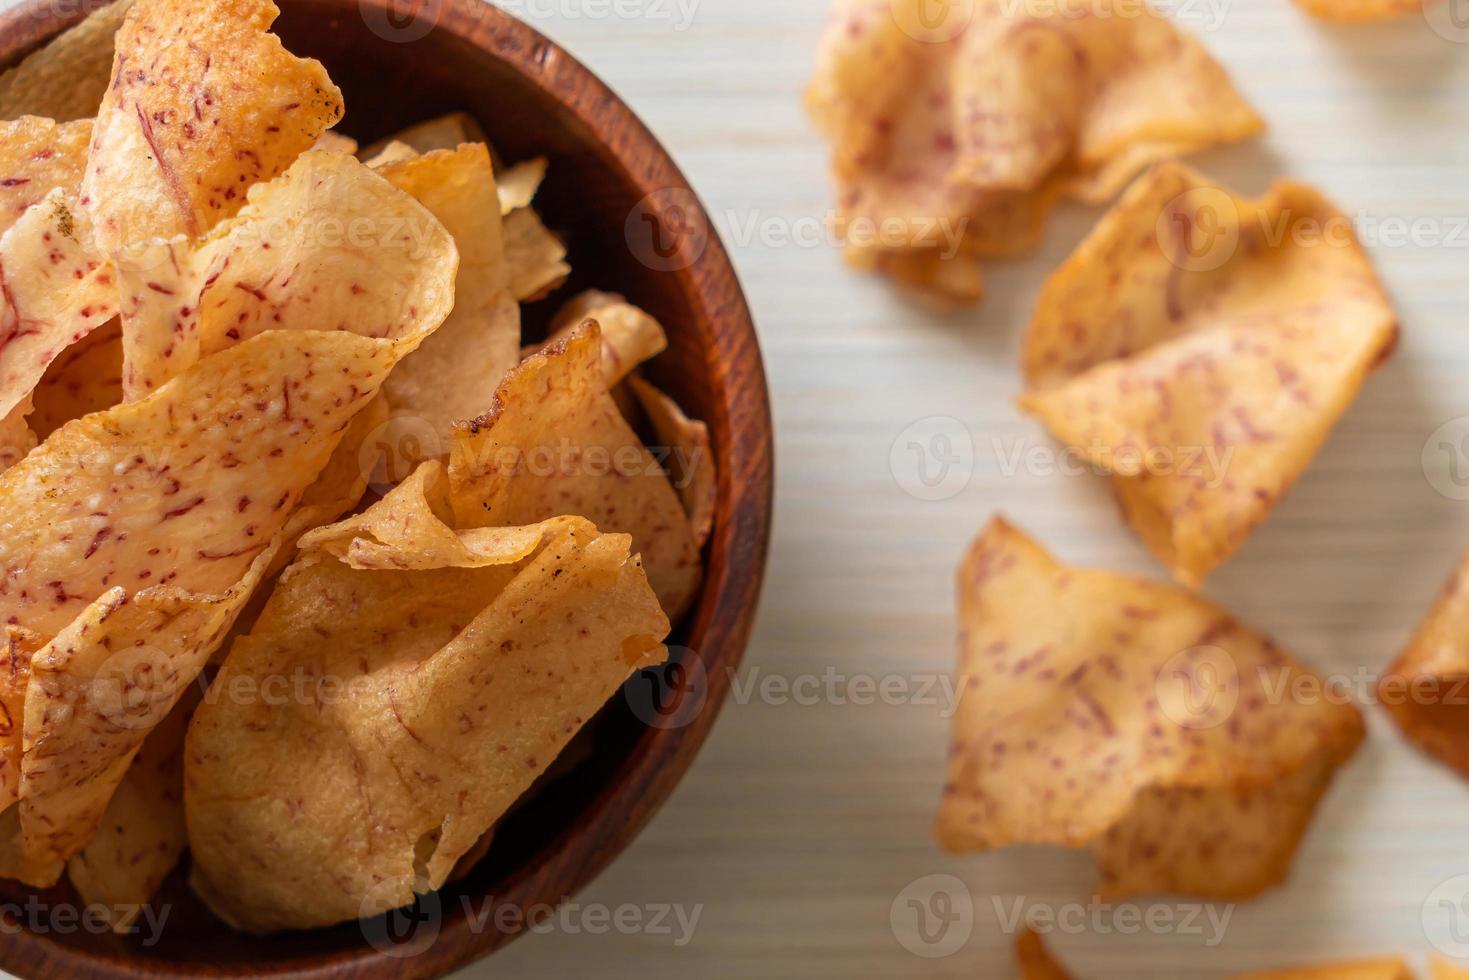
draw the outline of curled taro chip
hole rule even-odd
[[[591,290],[578,295],[561,308],[550,324],[551,335],[545,344],[539,345],[530,354],[563,339],[588,319],[596,319],[601,331],[603,375],[608,388],[614,387],[639,365],[663,352],[668,345],[664,329],[655,319],[617,294]]]
[[[502,215],[508,215],[514,211],[530,206],[546,176],[548,161],[544,158],[535,158],[515,165],[502,172],[497,181],[497,189]]]
[[[62,33],[44,47],[26,58],[16,67],[0,74],[0,119],[15,119],[25,115],[39,116],[64,122],[95,117],[111,80],[114,55],[114,38],[134,0],[119,0],[99,7],[76,26]]]
[[[930,262],[957,263],[953,271],[873,255],[857,264],[891,273],[930,298],[970,303],[980,295],[977,257],[1015,254],[1037,243],[1054,199],[1062,194],[1093,203],[1108,199],[1152,161],[1255,135],[1263,125],[1202,46],[1140,0],[1026,0],[926,5],[924,0],[838,0],[808,95],[808,107],[833,142],[833,167],[840,194],[841,230],[851,252],[938,253]]]
[[[958,575],[961,633],[960,704],[954,720],[948,780],[935,829],[940,843],[952,852],[982,851],[1027,844],[1051,844],[1093,851],[1107,896],[1169,892],[1224,899],[1247,898],[1285,879],[1295,850],[1336,767],[1348,759],[1364,735],[1358,710],[1330,699],[1281,699],[1277,692],[1321,679],[1262,637],[1211,604],[1181,589],[1111,573],[1063,567],[1016,529],[997,519],[974,543]]]
[[[1024,368],[1029,390],[1020,403],[1092,466],[1110,475],[1128,518],[1153,552],[1181,582],[1195,586],[1236,551],[1308,465],[1369,374],[1392,351],[1397,332],[1394,312],[1347,218],[1310,187],[1281,183],[1261,200],[1240,199],[1179,164],[1167,164],[1141,178],[1047,284],[1025,340]]]
[[[457,865],[633,671],[662,661],[668,624],[624,535],[602,533],[580,518],[561,518],[530,528],[467,532],[462,548],[442,547],[457,532],[435,520],[444,507],[441,464],[433,461],[350,525],[322,529],[303,542],[302,558],[287,570],[252,633],[236,643],[191,725],[185,754],[186,807],[196,890],[217,914],[236,928],[259,933],[329,924],[394,909],[443,884]],[[269,685],[307,693],[273,701],[249,695]],[[425,550],[399,524],[410,513],[422,522]]]
[[[425,455],[448,431],[453,422],[474,418],[485,408],[504,374],[518,363],[520,354],[520,312],[509,285],[496,184],[488,150],[483,144],[465,144],[452,150],[439,150],[384,167],[378,172],[395,186],[415,198],[443,224],[453,238],[460,258],[453,311],[438,331],[397,367],[384,390],[405,439],[414,439]],[[400,454],[410,466],[425,457],[414,458],[405,441]]]
[[[32,394],[33,408],[27,419],[36,436],[43,440],[67,422],[91,413],[111,408],[122,401],[122,381],[123,359],[121,323],[115,318],[62,352],[50,365]]]
[[[200,699],[200,687],[193,683],[159,726],[147,736],[109,803],[96,835],[67,863],[68,877],[84,903],[108,910],[113,931],[126,930],[178,862],[188,844],[183,805],[183,748],[188,722]]]
[[[502,381],[489,414],[454,428],[450,449],[451,500],[458,528],[531,525],[567,513],[585,517],[600,528],[632,534],[634,550],[641,553],[651,583],[670,619],[676,622],[693,600],[701,575],[698,552],[685,510],[667,475],[626,422],[602,379],[600,331],[591,320],[545,351],[524,361]]]
[[[689,418],[669,396],[641,378],[635,376],[628,380],[657,440],[656,449],[665,455],[667,468],[684,504],[694,535],[696,547],[702,548],[712,530],[717,492],[717,474],[707,424]]]
[[[510,271],[510,285],[515,297],[522,302],[530,302],[544,298],[564,283],[572,271],[566,261],[567,251],[561,240],[547,228],[535,210],[528,207],[512,211],[504,220],[505,252]]]
[[[457,262],[453,239],[428,209],[350,156],[314,150],[303,155],[282,176],[251,189],[248,206],[196,245],[177,239],[127,251],[115,260],[123,305],[124,389],[130,399],[140,398],[204,357],[267,330],[342,330],[373,338],[423,337],[421,321],[454,305],[452,276]]]
[[[90,838],[133,753],[202,667],[271,565],[297,504],[324,469],[356,414],[372,400],[391,368],[447,311],[433,310],[418,333],[391,340],[328,331],[272,331],[208,358],[150,397],[69,423],[0,479],[0,518],[11,529],[2,559],[13,590],[0,599],[0,612],[11,623],[51,641],[32,658],[21,738],[23,755],[20,810],[28,881],[46,883],[59,874],[62,863]]]
[[[1469,556],[1465,557],[1445,586],[1410,642],[1379,682],[1378,701],[1390,713],[1405,735],[1423,751],[1469,778]]]
[[[400,144],[415,153],[424,154],[437,150],[452,150],[466,143],[487,143],[487,137],[479,123],[466,113],[456,112],[422,122],[392,135],[371,145],[360,152],[359,156],[364,160],[371,160],[379,156],[393,144]]]
[[[126,246],[179,236],[198,239],[219,221],[239,211],[252,184],[273,179],[338,121],[343,111],[341,95],[318,62],[294,57],[268,29],[280,12],[270,0],[136,0],[117,36],[117,55],[110,87],[99,111],[84,188],[102,249],[109,255]]]

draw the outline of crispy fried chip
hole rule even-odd
[[[559,343],[522,363],[503,380],[489,414],[457,427],[451,437],[450,479],[453,508],[458,528],[530,525],[569,512],[586,518],[601,528],[630,533],[646,565],[648,577],[670,619],[676,622],[692,602],[702,572],[692,530],[679,498],[665,473],[626,422],[606,389],[600,364],[600,333],[595,323],[588,320]]]
[[[1001,519],[975,541],[959,573],[962,699],[954,721],[948,784],[935,828],[940,842],[951,851],[989,850],[1022,844],[1054,844],[1093,850],[1107,896],[1163,891],[1229,899],[1249,897],[1285,879],[1294,851],[1336,766],[1348,759],[1364,735],[1358,710],[1325,697],[1281,699],[1270,694],[1321,679],[1263,638],[1211,604],[1180,589],[1101,571],[1066,568]]]
[[[465,144],[453,150],[440,150],[384,167],[379,173],[396,186],[414,197],[441,221],[453,237],[460,256],[454,310],[434,336],[396,368],[385,389],[393,415],[406,417],[436,433],[446,433],[453,422],[474,418],[485,408],[504,374],[518,363],[520,351],[520,313],[509,286],[495,180],[488,149],[482,144]]]
[[[548,161],[544,158],[536,158],[512,166],[500,175],[497,181],[497,188],[502,216],[507,216],[514,211],[530,206],[546,176]]]
[[[1020,403],[1093,466],[1111,475],[1129,521],[1180,582],[1195,586],[1236,551],[1308,465],[1373,368],[1389,354],[1397,336],[1394,312],[1347,218],[1310,187],[1283,183],[1259,201],[1240,199],[1179,164],[1165,164],[1141,178],[1046,286],[1025,341],[1024,365],[1029,391]]]
[[[270,0],[136,0],[117,36],[117,55],[112,81],[98,115],[84,187],[102,250],[110,255],[125,246],[183,235],[195,239],[243,207],[249,187],[278,176],[342,117],[342,96],[318,62],[294,57],[268,29],[280,12]]]
[[[190,685],[162,723],[149,734],[111,799],[95,836],[67,863],[68,877],[84,903],[107,910],[113,931],[126,931],[178,862],[188,844],[183,805],[183,748],[188,722],[200,699],[198,685]]]
[[[40,116],[64,122],[96,117],[111,79],[114,55],[114,38],[134,0],[118,0],[96,9],[76,26],[64,32],[12,69],[0,74],[0,119],[13,119],[26,115]]]
[[[333,130],[325,132],[319,137],[312,148],[318,150],[355,156],[358,150],[358,144],[356,140]]]
[[[505,217],[503,226],[506,257],[510,267],[511,290],[521,302],[532,302],[543,298],[565,283],[571,271],[566,261],[567,249],[556,235],[549,231],[533,208],[526,207],[513,211]]]
[[[0,232],[8,230],[32,207],[59,188],[72,198],[77,196],[85,169],[92,124],[89,120],[58,124],[47,118],[27,116],[14,121],[0,123]]]
[[[37,437],[43,440],[64,424],[88,414],[113,407],[122,401],[122,379],[123,361],[121,323],[115,318],[107,324],[98,328],[81,341],[70,346],[52,362],[33,393],[33,409],[27,418]]]
[[[253,933],[325,925],[409,904],[416,893],[435,889],[634,670],[662,661],[668,624],[624,535],[602,534],[581,518],[559,518],[535,528],[468,532],[462,548],[417,550],[417,530],[430,542],[445,542],[456,533],[433,518],[444,507],[441,464],[430,462],[360,519],[310,535],[301,560],[288,569],[254,631],[235,645],[213,687],[229,695],[206,701],[191,724],[186,753],[186,803],[196,890],[226,922]],[[243,695],[284,677],[309,694],[281,705]],[[406,513],[429,522],[403,534]],[[360,568],[351,555],[371,556]]]
[[[10,529],[4,560],[12,590],[0,602],[6,620],[53,641],[34,656],[26,695],[20,803],[27,881],[46,884],[91,835],[132,755],[199,670],[269,568],[297,502],[326,466],[353,418],[374,396],[392,367],[442,321],[450,303],[453,264],[424,268],[419,325],[384,339],[340,331],[269,331],[204,360],[148,398],[71,422],[0,479],[0,517]]]
[[[466,113],[456,112],[419,123],[373,144],[358,154],[362,160],[373,160],[395,143],[401,144],[416,153],[424,154],[437,150],[452,150],[466,143],[488,143],[486,135],[479,123]]]
[[[1299,967],[1235,975],[1230,980],[1413,980],[1413,973],[1402,959],[1393,956],[1373,959],[1311,967]],[[1040,937],[1032,930],[1026,928],[1016,940],[1016,955],[1021,980],[1071,980],[1071,976],[1049,952]],[[1435,963],[1435,980],[1451,980],[1452,975],[1439,976],[1439,963]]]
[[[1469,555],[1465,556],[1450,578],[1411,640],[1378,683],[1378,699],[1408,739],[1429,755],[1469,778],[1469,711],[1464,693],[1469,690]]]
[[[567,337],[587,319],[597,320],[601,331],[603,375],[608,388],[613,388],[640,364],[655,357],[667,348],[667,336],[661,325],[646,312],[628,302],[619,294],[591,290],[574,297],[561,308],[550,324],[551,335],[546,342],[526,352],[534,353]]]
[[[24,714],[25,691],[29,680],[31,659],[44,645],[44,638],[15,626],[8,626],[6,630],[3,644],[0,648],[0,810],[6,809],[18,800],[21,777],[21,730]]]
[[[707,424],[689,418],[669,396],[640,377],[634,376],[628,381],[659,441],[659,449],[667,453],[667,463],[671,477],[687,512],[697,548],[702,548],[712,530],[717,492],[717,475]]]
[[[314,150],[301,156],[284,175],[250,190],[249,206],[195,247],[182,238],[118,256],[117,269],[123,304],[125,369],[124,389],[130,399],[140,397],[188,368],[197,359],[266,330],[348,330],[369,337],[395,338],[415,329],[427,310],[453,307],[452,282],[445,284],[440,270],[455,271],[454,241],[430,211],[352,157]]]
[[[1361,23],[1400,18],[1421,13],[1425,7],[1425,0],[1297,0],[1300,6],[1312,15],[1325,20],[1343,23]],[[1435,0],[1426,0],[1429,4]]]
[[[810,112],[831,138],[841,214],[839,226],[850,251],[941,253],[926,259],[871,256],[857,263],[888,272],[938,302],[969,303],[981,296],[976,257],[1021,252],[1038,241],[1052,204],[1060,193],[1093,203],[1108,199],[1152,161],[1255,135],[1263,125],[1202,46],[1140,0],[993,0],[925,6],[923,0],[840,0],[807,99]]]

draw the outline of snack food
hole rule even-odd
[[[1281,882],[1333,771],[1351,756],[1365,733],[1356,708],[1322,699],[1271,697],[1281,684],[1320,682],[1315,674],[1216,606],[1173,586],[1062,565],[1006,522],[997,518],[972,545],[958,575],[961,634],[961,700],[953,722],[949,775],[935,829],[941,845],[954,852],[982,851],[1024,844],[1052,844],[1091,850],[1102,874],[1101,891],[1109,897],[1163,891],[1217,898],[1244,899]]]
[[[1412,638],[1378,683],[1378,702],[1388,711],[1405,736],[1421,750],[1465,776],[1469,776],[1469,684],[1469,594],[1469,555],[1447,580],[1446,584]]]
[[[1242,199],[1178,163],[1161,164],[1142,176],[1047,284],[1026,335],[1023,360],[1027,391],[1019,403],[1091,466],[1109,475],[1128,518],[1150,549],[1180,582],[1196,587],[1239,547],[1304,471],[1371,371],[1391,353],[1398,335],[1394,311],[1347,218],[1311,187],[1282,182],[1261,200]]]
[[[1230,980],[1413,980],[1414,975],[1404,960],[1395,956],[1321,965],[1254,972],[1234,975]],[[1026,928],[1016,940],[1016,953],[1020,980],[1070,980],[1071,976],[1049,952],[1040,937],[1032,930]],[[1434,959],[1431,970],[1433,980],[1453,980],[1464,973],[1441,959]]]
[[[1256,135],[1264,126],[1202,46],[1140,0],[985,0],[932,4],[919,0],[837,0],[807,99],[809,110],[833,143],[833,168],[839,191],[839,224],[852,263],[884,272],[941,306],[976,302],[983,294],[978,259],[1015,255],[1037,244],[1053,203],[1061,197],[1103,203],[1153,161]]]
[[[411,902],[416,893],[464,872],[493,845],[493,826],[631,673],[663,659],[670,624],[633,545],[636,536],[675,615],[686,610],[700,575],[694,520],[706,533],[715,475],[708,460],[691,470],[685,495],[694,517],[610,397],[595,320],[576,323],[550,350],[575,349],[571,359],[539,375],[544,356],[523,367],[519,300],[546,296],[570,274],[562,243],[532,209],[547,168],[544,159],[498,170],[483,134],[465,115],[442,118],[400,135],[362,162],[352,137],[331,130],[344,110],[322,65],[290,55],[269,29],[278,11],[268,0],[129,0],[88,19],[0,80],[0,105],[62,113],[96,97],[72,123],[27,115],[0,124],[0,875],[47,887],[67,869],[84,900],[120,910],[147,900],[190,847],[200,893],[228,920],[253,931],[301,929]],[[496,434],[530,452],[562,433],[535,429],[538,410],[585,413],[571,435],[607,439],[646,468],[625,484],[572,481],[601,498],[545,497],[535,475],[461,470],[463,492],[540,502],[554,512],[515,528],[485,514],[483,497],[457,497],[446,467],[454,427],[493,409]],[[267,683],[302,662],[363,682],[333,717],[342,733],[402,742],[365,776],[314,735],[327,721],[309,696],[285,712],[258,687],[252,700],[216,686],[242,679]],[[371,852],[334,851],[328,860],[312,851],[317,825],[279,824],[233,788],[262,778],[258,800],[322,791],[313,803],[345,822]],[[620,298],[586,312],[605,317],[626,348],[607,346],[619,379],[666,343],[662,327]],[[709,449],[707,428],[651,400],[656,430],[678,440],[679,461]],[[414,830],[394,838],[377,808],[342,810],[331,789],[354,785],[385,800]],[[407,417],[434,437],[396,456],[402,472],[383,472]],[[524,379],[560,376],[568,399],[538,407]],[[288,863],[270,882],[236,863],[247,853]],[[398,723],[444,741],[428,756]],[[399,780],[391,762],[444,767]],[[345,616],[322,596],[360,599],[364,606]],[[110,84],[97,85],[97,66],[110,63]]]

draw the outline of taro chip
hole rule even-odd
[[[1446,584],[1412,639],[1379,682],[1378,700],[1410,741],[1430,756],[1469,778],[1469,555],[1465,557]]]
[[[1165,164],[1141,178],[1046,285],[1024,343],[1024,367],[1028,389],[1020,404],[1092,465],[1110,475],[1127,517],[1148,546],[1179,581],[1194,587],[1238,549],[1304,471],[1371,371],[1391,353],[1397,335],[1394,311],[1353,231],[1351,221],[1310,187],[1283,182],[1260,201],[1239,198],[1179,164]]]
[[[457,263],[454,241],[430,211],[352,157],[314,150],[303,155],[282,175],[249,191],[249,205],[195,246],[181,238],[130,251],[116,259],[124,322],[124,389],[130,400],[144,396],[200,359],[266,330],[346,330],[370,337],[394,338],[415,332],[427,311],[453,307],[452,279],[445,288],[442,272],[453,276]]]
[[[84,904],[106,910],[113,931],[126,931],[177,864],[188,844],[183,803],[183,748],[188,722],[201,697],[197,683],[189,687],[162,723],[148,735],[108,805],[96,835],[68,863],[68,877]]]
[[[109,256],[125,246],[179,236],[196,239],[243,207],[249,187],[279,175],[341,118],[342,96],[318,62],[293,57],[268,30],[280,12],[270,0],[136,0],[117,36],[117,54],[112,83],[99,110],[84,189],[102,248]]]
[[[564,283],[572,271],[566,262],[567,250],[562,241],[547,228],[535,210],[527,207],[512,211],[504,220],[505,251],[510,270],[511,290],[520,302],[531,302],[544,298]]]
[[[546,176],[548,161],[544,158],[536,158],[512,166],[500,175],[497,181],[497,189],[502,215],[507,216],[514,211],[530,206]]]
[[[667,347],[667,336],[661,325],[643,310],[629,303],[619,294],[591,290],[574,297],[560,309],[550,324],[551,335],[546,342],[527,353],[533,353],[564,338],[588,319],[596,320],[601,330],[603,375],[608,387],[613,388],[639,365],[663,352]]]
[[[379,913],[412,902],[415,895],[437,888],[634,670],[662,661],[668,624],[624,534],[603,534],[581,518],[558,518],[535,527],[458,531],[437,519],[447,511],[442,466],[432,461],[357,519],[308,535],[299,561],[287,570],[252,633],[237,642],[213,685],[227,695],[205,701],[192,722],[185,752],[186,809],[194,864],[193,887],[218,915],[237,929],[259,933],[324,925]],[[245,695],[291,677],[317,695],[280,704]]]
[[[1270,642],[1207,601],[1176,587],[1061,565],[1020,532],[998,519],[973,544],[957,576],[961,630],[960,705],[954,719],[949,772],[935,831],[942,846],[957,852],[985,851],[1032,843],[1091,849],[1101,873],[1104,897],[1163,892],[1223,899],[1245,899],[1281,882],[1334,769],[1351,756],[1364,734],[1358,709],[1329,699],[1278,699],[1275,685],[1325,682]]]
[[[1414,974],[1402,959],[1393,957],[1371,959],[1309,967],[1300,967],[1233,975],[1229,980],[1413,980]],[[1049,953],[1040,937],[1032,930],[1026,929],[1016,941],[1016,956],[1021,980],[1071,980],[1071,974]],[[1441,960],[1434,963],[1434,980],[1453,980],[1455,974],[1440,974]]]
[[[92,124],[89,120],[59,124],[50,119],[27,116],[10,122],[0,122],[0,232],[9,229],[33,206],[39,203],[54,191],[60,189],[70,198],[76,199],[85,169]]]
[[[453,422],[476,417],[488,403],[504,374],[518,363],[520,354],[520,310],[510,290],[496,186],[488,149],[483,144],[464,144],[452,150],[439,150],[384,167],[378,172],[396,187],[414,197],[444,225],[453,238],[460,257],[454,309],[441,328],[396,369],[384,389],[402,438],[390,439],[402,460],[409,465],[446,450],[441,441]],[[410,437],[422,447],[416,455],[405,440]],[[427,441],[440,442],[439,446],[424,446]]]
[[[95,117],[111,80],[114,56],[114,38],[134,0],[118,0],[99,7],[77,25],[59,35],[44,47],[27,57],[16,67],[0,74],[0,119],[15,119],[28,114],[65,122]]]
[[[888,273],[936,303],[956,306],[981,296],[977,258],[1021,252],[1038,242],[1052,203],[1061,194],[1096,204],[1110,198],[1150,162],[1255,135],[1264,125],[1202,45],[1140,0],[1024,0],[1018,3],[993,0],[951,5],[935,19],[922,0],[843,0],[837,4],[807,99],[810,111],[833,142],[833,167],[840,197],[840,227],[850,252],[877,251],[875,255],[853,257],[856,264]]]
[[[682,504],[667,475],[623,417],[607,389],[602,370],[600,332],[595,322],[587,321],[558,343],[519,365],[502,382],[489,413],[471,422],[457,425],[451,437],[450,478],[454,514],[459,527],[499,527],[529,525],[566,513],[581,515],[602,529],[630,533],[653,587],[671,620],[676,622],[692,602],[702,574],[694,536]]]
[[[657,450],[665,454],[670,476],[679,492],[693,530],[696,547],[702,548],[712,530],[717,492],[717,475],[707,424],[691,420],[671,397],[640,377],[634,376],[628,381],[657,439]]]
[[[356,140],[333,130],[324,133],[319,137],[312,148],[320,151],[339,153],[351,156],[355,156],[359,148]]]
[[[20,814],[27,882],[46,884],[60,874],[62,864],[90,838],[130,759],[207,660],[270,567],[299,500],[322,472],[358,412],[371,402],[392,367],[442,321],[452,301],[453,264],[429,254],[418,269],[414,304],[421,321],[383,337],[322,330],[269,331],[205,359],[148,398],[91,415],[63,427],[0,480],[0,516],[11,530],[5,560],[14,589],[0,606],[8,621],[51,640],[32,660],[21,739],[23,747]]]
[[[487,137],[479,123],[466,113],[456,112],[419,123],[371,145],[359,154],[363,160],[373,160],[392,144],[400,144],[415,153],[424,154],[437,150],[452,150],[466,143],[487,143]]]

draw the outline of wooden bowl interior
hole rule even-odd
[[[364,12],[380,0],[277,0],[284,13],[275,28],[291,51],[320,59],[345,93],[347,114],[339,129],[367,144],[416,122],[459,109],[477,117],[505,161],[548,156],[550,174],[535,206],[568,244],[573,280],[551,299],[527,308],[526,337],[537,338],[560,301],[587,287],[621,291],[667,326],[671,346],[648,371],[694,417],[708,421],[722,473],[716,532],[705,560],[710,570],[700,604],[669,641],[698,650],[710,678],[709,704],[696,722],[674,731],[649,728],[616,696],[567,753],[584,759],[569,771],[545,780],[501,823],[488,856],[465,878],[439,893],[439,943],[409,960],[384,957],[367,944],[360,924],[260,939],[234,933],[209,916],[191,897],[181,868],[155,901],[172,907],[161,943],[147,948],[135,938],[78,932],[8,936],[0,944],[0,966],[27,976],[95,977],[129,975],[429,976],[439,974],[514,938],[511,933],[472,933],[464,921],[461,897],[477,904],[492,896],[527,906],[572,895],[626,844],[671,789],[706,733],[745,643],[762,568],[770,494],[768,407],[757,350],[734,275],[715,240],[692,267],[657,272],[640,261],[623,233],[629,216],[650,193],[687,187],[655,141],[594,78],[548,41],[479,0],[428,0],[439,25],[411,43],[388,40],[369,27]],[[47,24],[53,31],[81,16],[67,0],[33,1],[29,7],[58,10]],[[0,37],[0,64],[13,61],[40,38]],[[33,892],[13,882],[0,882],[0,903],[24,904]],[[50,903],[78,902],[66,883],[38,897]],[[610,131],[597,122],[603,109],[614,123]]]

